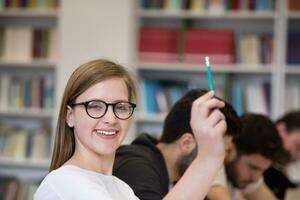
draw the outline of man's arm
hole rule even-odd
[[[221,166],[223,162],[225,154],[223,139],[223,135],[226,130],[226,124],[224,115],[217,109],[224,106],[224,103],[214,98],[213,99],[214,93],[210,91],[193,102],[191,114],[191,119],[190,123],[197,143],[198,150],[198,154],[186,171],[169,193],[165,196],[164,200],[181,200],[185,199],[192,200],[197,200],[204,199],[212,183],[214,178]]]
[[[207,196],[209,200],[231,200],[231,197],[227,187],[221,186],[214,186],[210,188],[208,192]]]
[[[227,178],[225,172],[225,168],[223,165],[222,167],[218,172],[213,182],[211,187],[208,192],[207,196],[209,200],[230,200],[232,199],[230,193],[227,183]]]
[[[258,189],[253,192],[246,195],[244,195],[247,200],[267,200],[265,199],[270,200],[279,200],[276,197],[266,185],[264,182]]]

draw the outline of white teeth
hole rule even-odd
[[[112,135],[116,134],[116,131],[109,131],[97,130],[96,132],[99,134],[108,135]]]

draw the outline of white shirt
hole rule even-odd
[[[131,188],[127,184],[121,180],[114,176],[107,175],[101,174],[96,172],[83,169],[76,166],[70,165],[66,165],[54,170],[46,176],[39,187],[34,196],[34,200],[81,200],[85,199],[94,200],[98,199],[105,200],[138,200]]]

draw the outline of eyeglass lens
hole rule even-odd
[[[105,102],[99,101],[90,101],[86,106],[87,111],[90,116],[94,118],[99,118],[105,115],[106,114],[108,105],[112,105],[113,107],[113,111],[116,116],[117,117],[121,119],[125,119],[129,118],[132,114],[133,110],[133,106],[130,103],[126,102],[120,102],[113,104],[106,104]]]

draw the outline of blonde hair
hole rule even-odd
[[[67,106],[75,103],[76,98],[89,88],[95,84],[107,79],[114,77],[119,77],[123,79],[127,87],[128,92],[129,96],[129,101],[134,101],[136,98],[136,90],[134,82],[129,73],[123,66],[117,64],[107,60],[94,60],[81,65],[73,72],[69,79],[64,92],[60,108],[57,124],[52,158],[50,167],[49,171],[55,170],[64,164],[68,160],[69,160],[74,153],[75,149],[75,139],[74,135],[73,128],[69,127],[66,122]]]

